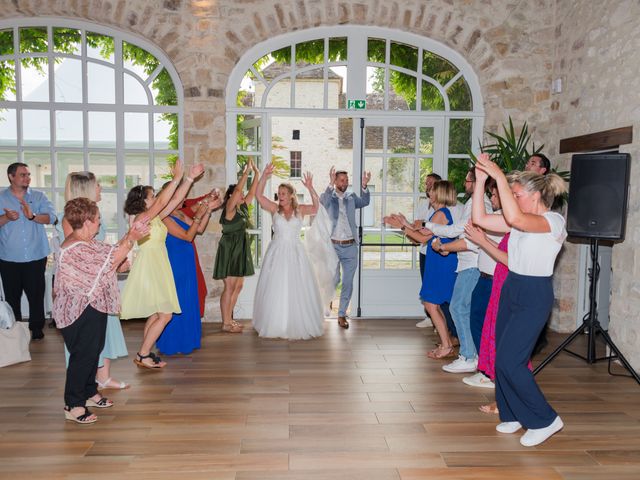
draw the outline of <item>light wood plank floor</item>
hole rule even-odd
[[[533,448],[520,447],[518,435],[502,435],[495,432],[496,417],[480,413],[476,406],[493,400],[493,390],[470,388],[461,382],[462,375],[442,373],[441,363],[424,357],[436,338],[431,329],[415,329],[413,320],[355,320],[346,332],[333,321],[326,321],[324,338],[294,342],[259,339],[248,325],[243,335],[221,334],[218,325],[204,324],[203,348],[192,355],[172,357],[164,371],[137,370],[130,358],[114,362],[114,375],[134,385],[127,391],[106,391],[117,405],[107,410],[94,410],[101,418],[95,425],[82,426],[63,421],[64,361],[61,336],[49,328],[43,341],[31,344],[32,362],[0,369],[0,478],[17,479],[185,479],[290,480],[353,479],[358,480],[438,478],[483,479],[640,479],[640,387],[632,379],[608,376],[604,362],[594,367],[563,353],[538,376],[543,390],[565,421],[565,429],[544,445]],[[143,322],[123,322],[130,352],[134,354],[141,338]],[[564,337],[552,334],[552,345]]]

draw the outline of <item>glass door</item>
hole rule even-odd
[[[360,171],[360,161],[363,170],[371,172],[371,180],[369,186],[371,197],[370,205],[363,210],[361,217],[363,236],[361,252],[358,293],[352,300],[351,315],[356,315],[359,307],[361,316],[372,317],[422,316],[424,313],[418,297],[421,281],[419,271],[419,246],[413,245],[399,230],[384,225],[383,217],[392,213],[402,213],[412,222],[418,203],[425,200],[424,183],[427,174],[434,172],[446,177],[446,165],[444,155],[444,119],[411,117],[397,118],[380,118],[365,118],[363,136],[364,151],[362,157],[354,159],[354,171]]]

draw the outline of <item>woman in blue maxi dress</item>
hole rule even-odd
[[[199,306],[195,254],[192,242],[168,234],[166,238],[166,246],[173,275],[181,311],[180,315],[173,313],[172,319],[167,325],[155,344],[162,353],[169,355],[181,353],[188,354],[201,347],[201,320]],[[175,216],[170,216],[171,220],[175,221],[186,232],[191,226]]]

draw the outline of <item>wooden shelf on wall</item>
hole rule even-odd
[[[605,150],[617,147],[621,145],[632,143],[633,133],[633,126],[628,126],[589,134],[585,135],[567,138],[560,140],[559,153],[583,152]]]

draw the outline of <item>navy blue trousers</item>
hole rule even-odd
[[[505,422],[518,421],[527,429],[534,429],[546,427],[551,424],[557,415],[545,398],[527,366],[537,339],[549,316],[554,301],[553,292],[552,277],[535,277],[516,274],[510,271],[502,289],[496,325],[496,399],[501,421]]]
[[[485,277],[481,275],[473,291],[471,299],[470,322],[470,328],[473,341],[477,352],[479,353],[483,326],[492,288],[493,279]]]

